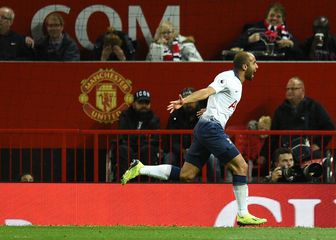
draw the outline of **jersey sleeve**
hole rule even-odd
[[[209,86],[215,89],[216,93],[217,93],[223,90],[227,85],[227,79],[222,75],[224,74],[220,74],[216,76],[214,80]]]

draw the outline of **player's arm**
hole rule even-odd
[[[189,95],[185,98],[183,98],[183,104],[195,102],[206,99],[207,98],[211,95],[216,93],[215,89],[213,87],[209,86],[209,87],[201,89],[197,91],[196,91]]]
[[[184,105],[185,104],[199,101],[207,98],[211,95],[215,93],[216,93],[215,89],[209,86],[209,87],[198,90],[189,95],[185,98],[183,98],[180,94],[178,100],[172,101],[170,103],[167,107],[167,110],[171,112],[170,113],[178,109]]]

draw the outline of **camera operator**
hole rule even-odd
[[[274,183],[279,182],[286,182],[282,174],[282,169],[286,169],[290,168],[294,166],[294,161],[293,157],[292,152],[290,149],[286,148],[278,148],[275,152],[275,158],[274,164],[275,162],[275,167],[273,171],[271,171],[269,176],[266,176],[265,181],[266,182]]]
[[[319,182],[320,178],[322,174],[322,168],[321,164],[315,163],[308,163],[304,165],[300,166],[295,165],[292,150],[287,148],[278,148],[274,154],[274,160],[275,166],[274,170],[270,172],[270,175],[265,178],[264,182],[275,183],[280,182],[284,183],[289,182]]]

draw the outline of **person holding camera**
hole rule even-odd
[[[336,60],[336,37],[329,32],[329,19],[325,16],[319,16],[314,20],[313,25],[313,35],[307,38],[304,42],[302,46],[303,51],[305,56],[305,60],[328,61],[332,61]]]
[[[283,169],[288,169],[294,166],[294,162],[293,155],[291,150],[287,148],[278,148],[275,152],[274,162],[275,166],[274,170],[270,172],[270,175],[265,177],[265,182],[275,183],[278,182],[286,182],[286,180],[283,175]]]
[[[264,182],[275,183],[280,182],[284,183],[293,182],[319,182],[320,178],[322,174],[322,165],[316,162],[304,164],[300,166],[295,164],[293,155],[292,150],[288,148],[284,148],[280,147],[275,151],[274,156],[274,163],[275,167],[273,171],[270,172],[270,175],[265,177]]]

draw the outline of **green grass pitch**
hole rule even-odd
[[[0,239],[3,240],[90,240],[175,240],[261,240],[321,240],[336,240],[336,229],[332,228],[274,228],[268,227],[246,228],[222,228],[200,227],[159,227],[137,226],[132,227],[120,226],[103,227],[93,226],[87,226],[83,227],[75,226],[58,226],[42,227],[38,226],[20,227],[16,227],[0,226]]]

